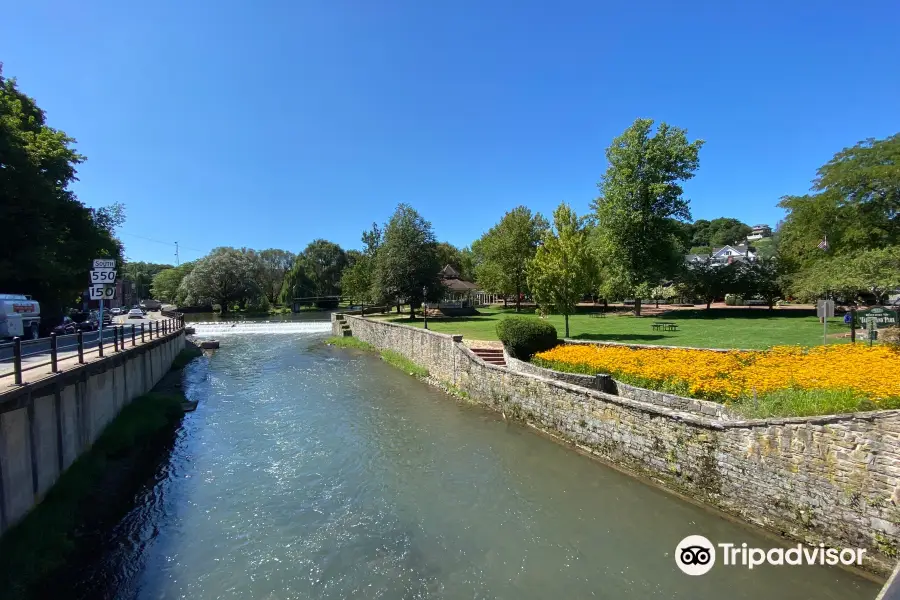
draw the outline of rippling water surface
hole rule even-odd
[[[716,568],[704,577],[688,577],[677,570],[672,554],[679,539],[697,532],[715,540],[770,547],[778,543],[608,468],[481,409],[464,405],[381,362],[376,356],[333,349],[319,344],[320,334],[261,335],[257,333],[224,337],[222,349],[188,369],[188,395],[201,401],[197,411],[187,416],[170,456],[135,500],[134,507],[108,536],[104,551],[84,569],[78,593],[82,598],[193,599],[383,598],[636,599],[659,598],[720,599],[801,598],[838,599],[875,598],[877,585],[835,568],[760,568],[752,571]]]

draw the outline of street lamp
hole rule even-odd
[[[427,308],[426,303],[427,287],[423,286],[422,290],[423,294],[423,299],[422,308],[424,324],[424,329],[428,330],[427,319]]]

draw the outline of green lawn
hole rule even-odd
[[[759,349],[777,345],[800,345],[809,346],[822,344],[823,326],[815,316],[800,310],[770,310],[763,308],[748,309],[702,309],[673,311],[662,316],[653,317],[609,316],[605,318],[592,318],[583,313],[570,316],[570,337],[574,339],[612,341],[618,342],[718,348],[736,348]],[[496,340],[496,322],[507,315],[515,314],[513,309],[489,308],[479,310],[480,315],[468,317],[429,319],[428,326],[433,331],[451,334],[461,334],[467,339]],[[661,320],[676,322],[680,331],[666,332],[652,330],[652,323]],[[391,315],[388,319],[395,322],[420,327],[424,324],[419,316],[411,322],[407,315]],[[829,319],[829,334],[844,333],[848,331],[841,318]],[[548,319],[557,329],[559,336],[563,338],[565,330],[564,319],[561,315],[550,315]],[[848,343],[848,338],[838,339],[831,337],[828,343]],[[532,314],[524,316],[539,318]]]

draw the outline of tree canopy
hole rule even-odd
[[[779,251],[789,270],[795,272],[834,255],[841,255],[900,244],[900,133],[881,140],[868,139],[835,154],[833,158],[819,169],[810,194],[799,196],[784,196],[779,205],[788,212],[780,229]],[[825,253],[816,245],[827,236],[830,249]]]
[[[640,292],[647,292],[660,281],[674,275],[682,263],[682,248],[674,221],[691,219],[688,202],[682,195],[681,182],[692,178],[699,164],[699,151],[703,144],[702,140],[688,141],[686,130],[661,123],[652,134],[654,122],[648,119],[637,119],[623,134],[615,139],[606,152],[609,165],[599,184],[600,196],[594,203],[596,214],[596,243],[601,269],[602,292],[608,297],[621,297],[635,294],[635,312],[640,315]]]
[[[218,304],[224,314],[229,312],[234,304],[255,298],[260,293],[256,283],[253,261],[246,252],[231,247],[221,247],[215,249],[197,263],[190,273],[183,278],[180,289],[187,303],[193,305]]]
[[[292,265],[285,275],[282,296],[286,302],[295,297],[318,297],[339,295],[341,291],[341,274],[347,264],[346,252],[338,244],[322,239],[316,239],[308,244],[304,251],[297,256]]]
[[[526,206],[518,206],[504,215],[500,222],[481,237],[479,247],[482,259],[476,274],[479,283],[485,290],[506,295],[514,294],[517,313],[520,309],[520,296],[527,291],[527,263],[534,257],[543,234],[548,227],[546,219],[538,213],[534,214]]]
[[[143,299],[153,297],[152,284],[154,279],[157,274],[165,270],[173,269],[173,266],[168,264],[162,264],[139,261],[134,262],[130,261],[126,262],[122,270],[124,277],[132,282],[135,287],[135,291],[138,299]]]
[[[151,293],[152,297],[163,302],[174,303],[180,305],[185,305],[185,298],[183,293],[181,293],[181,284],[184,278],[192,271],[196,264],[196,260],[191,262],[183,263],[179,266],[166,269],[159,271],[153,278],[151,286]]]
[[[423,287],[429,300],[439,300],[443,293],[439,279],[439,271],[441,267],[438,261],[437,246],[431,223],[423,219],[412,207],[400,203],[384,230],[383,239],[377,253],[375,284],[378,297],[398,301],[410,302],[410,318],[414,317],[413,307],[423,301]]]
[[[277,249],[266,249],[257,253],[258,266],[257,273],[257,283],[262,293],[266,296],[269,303],[274,304],[278,301],[286,275],[292,266],[296,258],[294,254],[288,251]]]
[[[76,180],[76,166],[86,159],[74,150],[75,139],[47,124],[46,116],[33,99],[19,90],[15,79],[4,78],[0,64],[0,172],[0,221],[3,225],[3,233],[0,237],[0,291],[29,294],[42,303],[44,314],[51,314],[76,301],[88,285],[92,258],[104,257],[122,261],[122,246],[115,236],[115,230],[124,218],[121,205],[93,210],[84,206],[70,189],[70,184]]]

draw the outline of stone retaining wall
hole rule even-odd
[[[173,360],[184,347],[185,339],[183,331],[177,331],[135,347],[80,365],[0,394],[0,534],[17,522],[42,499],[58,478],[84,451],[88,450],[103,430],[118,414],[121,409],[135,398],[149,391],[169,370]]]
[[[702,400],[683,397],[676,395],[633,386],[614,379],[607,375],[601,377],[588,375],[562,372],[545,368],[512,358],[504,350],[504,355],[509,369],[516,372],[528,373],[600,391],[682,411],[705,415],[724,420],[734,420],[741,417],[732,415],[723,404]]]
[[[461,343],[461,337],[439,334],[403,325],[347,316],[353,335],[379,348],[393,349],[483,404],[569,442],[608,461],[648,477],[665,486],[775,532],[809,544],[866,548],[869,568],[886,574],[894,566],[900,539],[900,411],[881,411],[820,417],[730,421],[621,396],[612,395],[542,376],[487,364]]]

